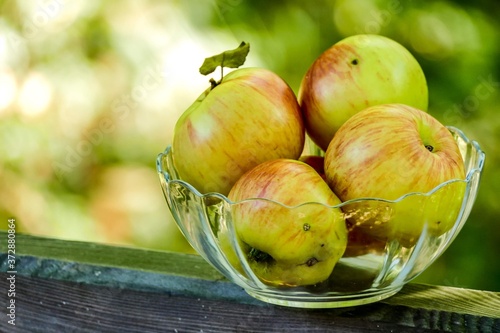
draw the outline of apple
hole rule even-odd
[[[302,80],[298,94],[298,99],[302,109],[307,132],[313,141],[321,148],[325,150],[336,132],[345,121],[358,112],[370,106],[391,103],[403,103],[426,111],[428,106],[428,90],[426,80],[422,69],[417,61],[405,47],[395,41],[379,35],[355,35],[346,38],[335,44],[320,55],[309,68]]]
[[[288,159],[278,159],[262,163],[243,175],[234,185],[227,197],[235,203],[231,207],[234,226],[242,248],[247,257],[247,261],[252,270],[263,282],[273,285],[295,286],[316,284],[327,279],[346,248],[347,231],[342,212],[339,208],[331,207],[341,203],[328,185],[312,167],[300,161]]]
[[[303,150],[305,138],[305,131],[299,105],[293,91],[283,79],[271,71],[259,68],[245,68],[232,71],[221,79],[220,83],[212,84],[181,116],[174,127],[173,148],[173,159],[180,178],[189,183],[202,193],[217,192],[227,195],[235,182],[248,170],[265,161],[281,158],[297,159]]]
[[[318,174],[324,179],[326,180],[326,178],[324,170],[324,158],[323,156],[313,155],[304,155],[300,156],[299,161],[303,162],[309,165],[315,169]]]
[[[423,230],[432,236],[438,236],[449,230],[453,225],[460,211],[465,191],[465,181],[452,182],[430,195],[423,194],[432,190],[444,182],[465,179],[465,167],[459,148],[450,131],[442,124],[428,113],[403,104],[386,104],[370,107],[354,115],[342,125],[333,138],[325,154],[325,172],[327,181],[330,187],[343,202],[354,199],[365,198],[377,198],[395,201],[391,202],[376,200],[348,203],[342,207],[348,222],[370,235],[382,238],[396,238],[406,247],[414,244]],[[402,196],[416,191],[422,194],[408,196],[397,202]]]
[[[362,228],[357,227],[354,225],[348,228],[348,239],[346,249],[342,257],[355,257],[364,255],[372,253],[380,255],[380,254],[384,253],[388,239],[386,238],[380,238],[363,232]]]

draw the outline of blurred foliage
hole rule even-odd
[[[155,157],[171,140],[175,120],[208,85],[208,77],[199,76],[198,69],[205,57],[236,47],[242,41],[251,42],[251,51],[245,66],[267,67],[282,76],[296,92],[304,73],[318,55],[337,41],[352,34],[371,33],[388,36],[406,46],[420,62],[428,79],[431,113],[444,123],[461,128],[469,137],[478,141],[488,155],[479,194],[471,216],[460,234],[444,255],[416,280],[420,282],[500,291],[500,267],[496,256],[500,253],[500,233],[497,226],[500,214],[495,194],[500,193],[500,119],[496,114],[499,104],[499,28],[500,3],[492,0],[456,1],[340,0],[336,1],[190,0],[148,1],[20,0],[0,2],[0,176],[0,221],[15,216],[20,231],[38,235],[180,251],[192,251],[174,224],[162,196],[154,166]]]

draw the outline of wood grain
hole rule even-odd
[[[20,234],[16,234],[16,252],[23,255],[30,255],[42,258],[49,258],[72,262],[85,263],[110,267],[115,267],[130,268],[147,271],[194,277],[211,279],[216,280],[224,277],[215,270],[205,261],[196,255],[149,250],[138,248],[123,247],[76,241],[71,241]],[[7,243],[2,241],[0,244],[0,250],[7,253]],[[4,231],[0,231],[0,240],[7,240],[7,233]]]
[[[446,312],[418,310],[401,306],[395,307],[380,303],[345,309],[312,310],[278,307],[265,304],[257,306],[235,302],[216,300],[199,297],[192,297],[105,287],[72,282],[37,278],[19,277],[17,285],[20,294],[17,298],[18,310],[15,330],[4,320],[0,321],[0,328],[2,332],[157,332],[322,332],[330,331],[347,332],[430,332],[434,330],[453,332],[497,332],[500,328],[500,321],[477,317]],[[0,287],[3,291],[6,286],[5,273],[0,275]]]
[[[419,284],[414,284],[410,283],[403,288],[398,294],[391,298],[384,300],[383,303],[394,305],[405,305],[417,308],[429,309],[430,310],[450,311],[478,316],[484,316],[496,318],[500,318],[500,293],[496,292],[475,290],[460,288]]]

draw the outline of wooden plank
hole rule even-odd
[[[285,320],[294,321],[298,313],[307,313],[306,323],[326,325],[334,319],[345,324],[347,328],[360,331],[375,323],[387,331],[401,332],[401,328],[412,327],[438,329],[446,331],[489,332],[500,332],[500,293],[444,287],[409,284],[398,294],[381,302],[355,308],[320,310],[289,309],[266,304],[249,297],[242,289],[226,280],[199,256],[110,246],[105,245],[63,241],[17,234],[16,241],[18,281],[25,286],[19,294],[26,299],[29,308],[21,311],[39,311],[38,306],[27,301],[37,294],[40,299],[50,299],[51,289],[67,296],[62,302],[96,303],[98,307],[105,305],[109,308],[106,313],[120,318],[124,308],[136,311],[124,314],[129,321],[142,321],[137,316],[144,316],[161,326],[163,320],[148,312],[149,307],[142,303],[143,308],[136,308],[133,297],[142,297],[162,304],[164,297],[186,305],[185,311],[195,312],[198,321],[209,314],[198,313],[194,301],[215,302],[211,315],[216,319],[212,324],[221,329],[218,325],[228,320],[239,322],[234,314],[227,317],[224,311],[238,311],[257,321],[263,316],[263,308],[283,318],[279,325],[286,325]],[[66,318],[64,313],[59,314],[57,310],[60,305],[51,302],[58,321],[70,326],[75,318]],[[188,326],[210,331],[196,323],[195,314],[185,313]],[[6,272],[7,263],[4,253],[0,258],[0,271]],[[272,317],[267,317],[266,329],[277,328]],[[166,313],[161,313],[162,318],[178,310],[170,304]],[[0,248],[3,252],[7,249],[3,241]],[[356,319],[353,322],[342,322],[346,318]],[[0,233],[0,239],[7,239],[5,233]],[[75,299],[71,299],[72,290],[76,290]],[[5,276],[0,276],[0,284],[5,282]],[[99,288],[105,288],[106,292],[102,295]],[[115,299],[117,295],[123,295],[124,299]],[[34,319],[30,319],[30,325],[35,325]],[[83,315],[82,321],[89,319]],[[187,308],[189,304],[195,308]],[[398,325],[397,329],[390,325]]]
[[[225,279],[215,279],[186,276],[132,269],[96,265],[31,256],[17,255],[16,271],[19,276],[74,282],[91,285],[105,286],[111,288],[168,293],[174,295],[188,295],[192,296],[235,301],[257,305],[262,303],[248,296],[241,288]],[[5,254],[0,254],[0,272],[7,272],[7,259]]]
[[[131,268],[119,268],[111,266],[98,265],[24,255],[18,255],[17,269],[18,273],[25,276],[47,278],[127,289],[176,293],[218,299],[222,299],[257,305],[261,303],[248,296],[241,288],[230,282],[215,272],[203,275],[197,270],[198,275],[190,275],[186,273],[185,269],[173,270],[175,274],[170,274],[162,269],[158,272]],[[395,306],[404,306],[422,309],[443,311],[496,318],[500,318],[500,293],[438,286],[433,286],[409,283],[398,294],[380,302]],[[181,267],[184,261],[202,268],[204,262],[202,258],[194,255],[188,260],[184,260],[185,255],[176,256],[172,253],[166,253],[167,266],[174,267]],[[7,261],[5,255],[0,255],[0,271],[7,271]],[[204,266],[207,272],[214,270],[211,266]]]
[[[19,276],[16,282],[18,293],[16,297],[17,316],[15,329],[4,320],[0,320],[0,331],[5,332],[185,332],[322,332],[328,331],[351,332],[429,332],[437,330],[448,332],[497,332],[500,328],[500,321],[491,319],[445,312],[418,310],[402,306],[395,307],[381,303],[343,309],[329,309],[321,310],[288,308],[268,305],[263,303],[259,306],[199,297],[182,296],[165,293],[138,291],[47,279],[25,277]],[[5,273],[0,273],[0,289],[4,291],[7,286]]]
[[[496,318],[500,318],[500,293],[496,292],[475,290],[460,288],[419,284],[413,284],[411,283],[407,285],[396,295],[383,301],[384,303],[394,305],[404,305],[419,308],[442,311],[450,311],[460,313],[464,313],[477,316],[483,316]]]
[[[85,263],[110,267],[114,267],[131,268],[141,270],[185,276],[204,278],[215,280],[224,278],[223,276],[215,270],[205,261],[196,255],[149,250],[137,248],[123,247],[76,241],[70,241],[20,234],[16,234],[16,251],[18,254],[35,256],[41,258],[49,258],[72,262]],[[7,243],[2,240],[7,240],[7,233],[0,230],[0,252],[7,252]]]
[[[49,258],[72,263],[97,265],[109,268],[116,267],[144,271],[216,281],[226,279],[199,256],[194,255],[112,246],[101,244],[61,240],[18,234],[16,238],[16,250],[19,254],[31,256],[38,258]],[[458,288],[430,286],[409,283],[400,293],[382,302],[393,305],[401,305],[427,309],[462,313],[479,316],[500,317],[500,293],[496,292],[481,291]],[[153,288],[158,283],[160,274],[155,276],[152,281],[142,280],[134,285],[131,281],[134,274],[129,272],[128,286],[141,289],[146,288]],[[33,274],[34,269],[57,278],[62,278],[53,275],[60,269],[39,268],[39,264],[31,262],[32,268],[24,267],[27,274]],[[81,273],[79,280],[88,279],[90,283],[103,283],[102,278],[96,275],[95,279],[88,273]],[[64,270],[68,276],[66,280],[74,280],[79,277],[70,274],[67,266]],[[108,279],[115,282],[120,281],[120,277],[104,274]],[[2,252],[6,252],[6,243],[1,241],[0,248]],[[0,239],[7,239],[6,232],[0,232]],[[80,270],[84,266],[79,265]]]

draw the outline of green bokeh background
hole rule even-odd
[[[154,167],[155,156],[171,142],[175,120],[208,85],[208,78],[199,75],[198,69],[205,57],[236,47],[243,40],[251,43],[251,51],[245,66],[261,66],[275,71],[297,92],[302,76],[315,58],[338,40],[353,34],[368,33],[385,35],[405,45],[421,64],[428,80],[430,103],[429,112],[445,124],[459,127],[471,138],[478,141],[487,155],[480,191],[471,215],[463,230],[442,257],[416,280],[425,283],[500,291],[500,234],[499,230],[500,208],[496,194],[500,192],[499,55],[500,4],[496,1],[431,1],[363,0],[269,1],[257,0],[118,1],[20,0],[0,2],[0,214],[1,228],[6,229],[8,217],[16,218],[19,232],[45,236],[174,251],[193,252],[176,228],[162,196]]]

